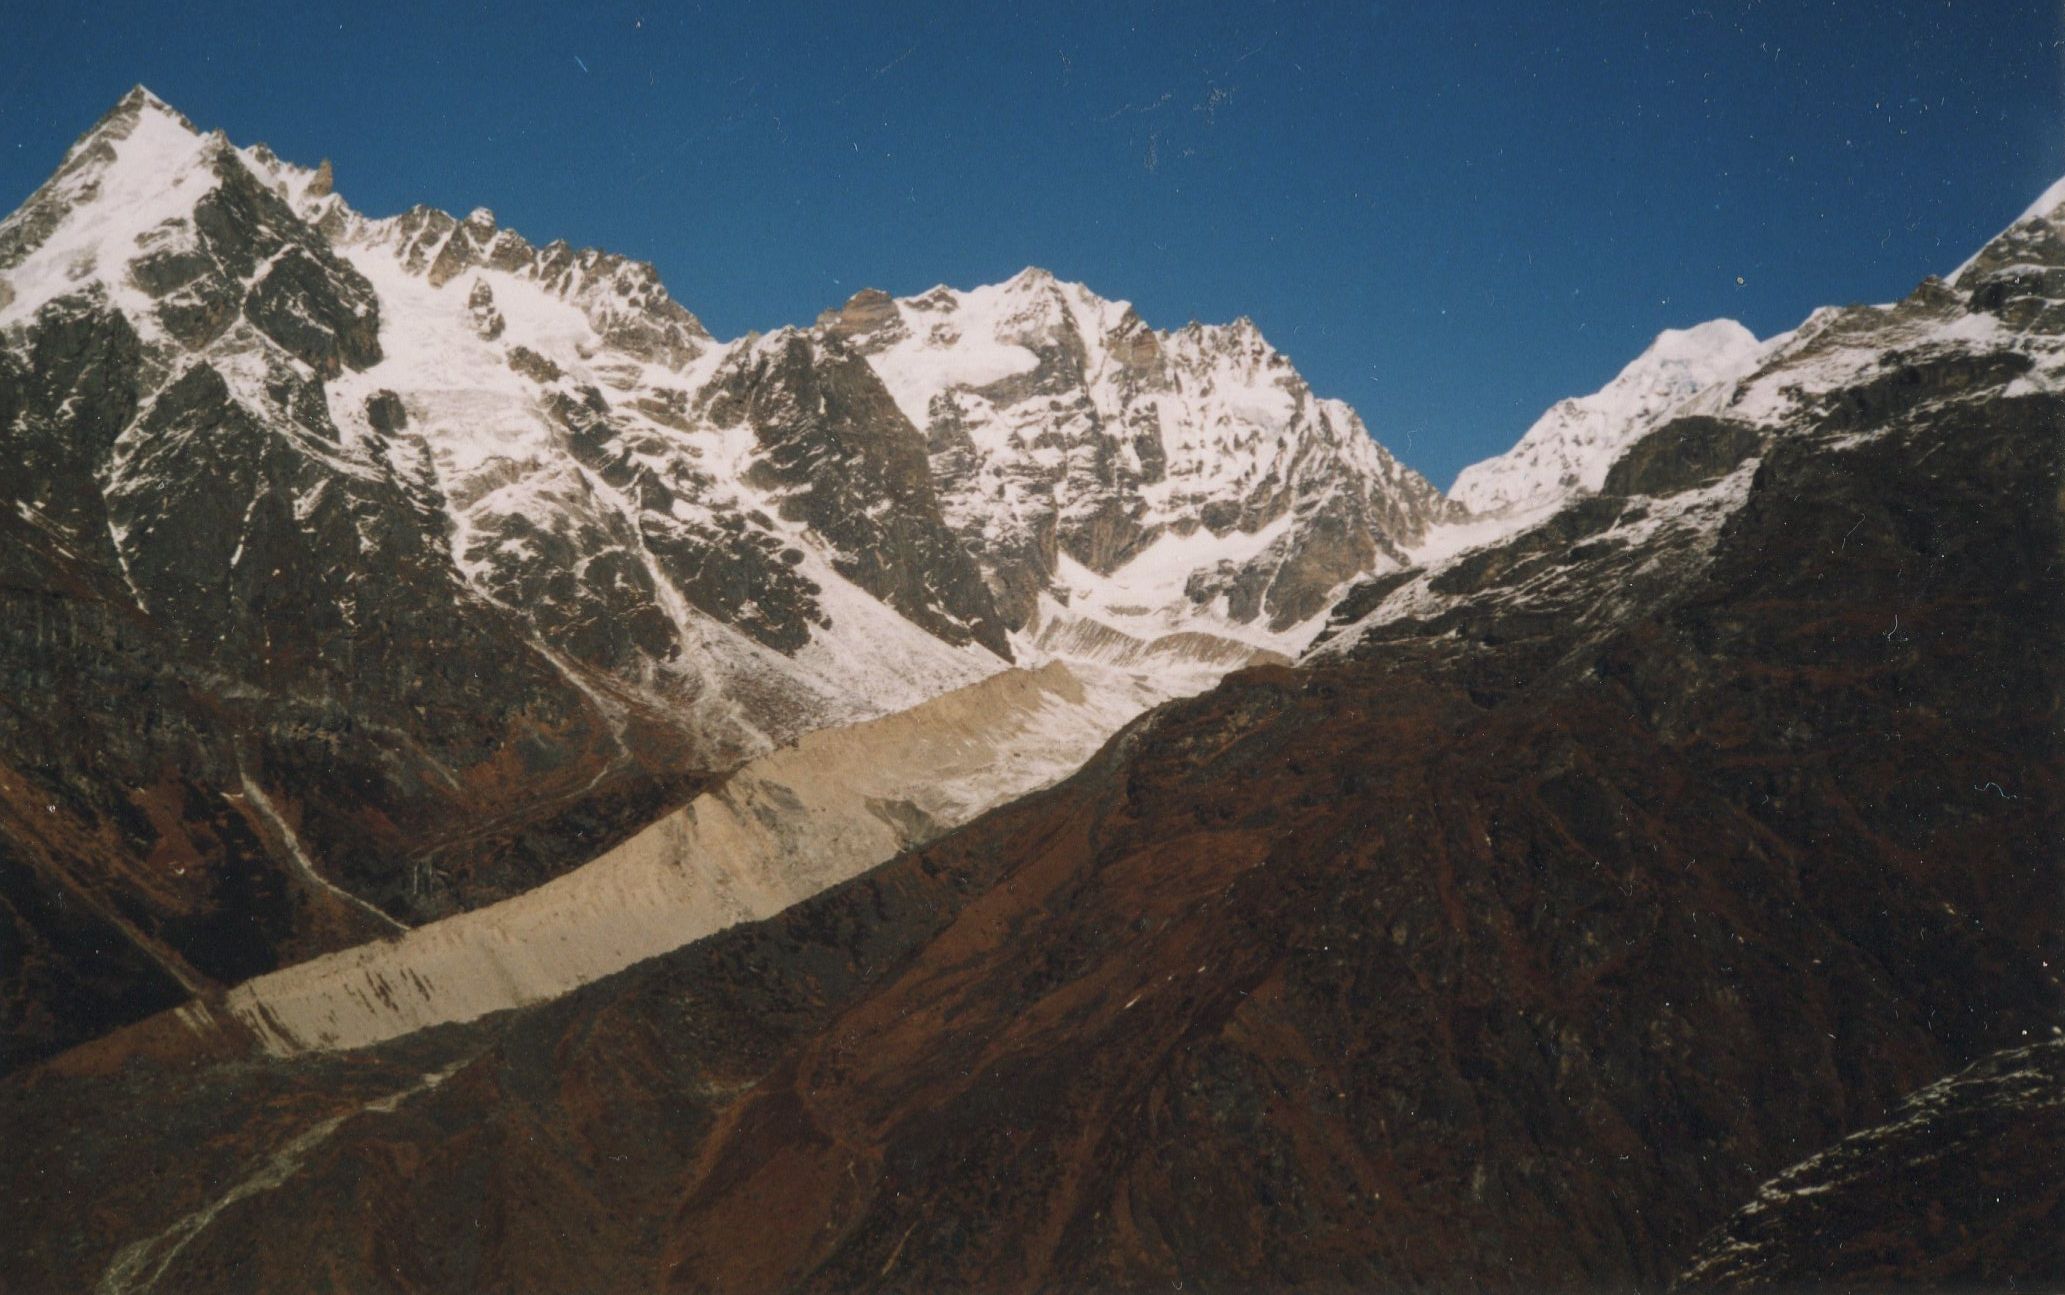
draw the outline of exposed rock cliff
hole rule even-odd
[[[0,226],[0,457],[0,612],[0,1069],[270,968],[510,897],[601,852],[726,770],[808,732],[901,711],[1010,667],[1122,642],[1227,664],[1301,646],[1344,581],[1387,564],[1440,501],[1378,448],[1344,406],[1317,400],[1248,326],[1159,337],[1134,320],[1112,336],[1071,333],[1084,290],[1017,284],[974,294],[1030,302],[1011,335],[1034,346],[1010,390],[940,395],[1006,410],[1024,455],[996,455],[975,412],[968,459],[870,339],[883,304],[863,301],[823,327],[718,343],[643,264],[558,243],[537,247],[480,209],[461,219],[427,208],[371,219],[348,206],[332,176],[202,131],[139,87],[77,143],[48,183]],[[970,333],[963,358],[1008,344]],[[1222,451],[1247,467],[1212,475]]]
[[[1667,1282],[1763,1183],[1844,1138],[1888,1125],[1915,1090],[2048,1031],[2060,1020],[2065,836],[2065,593],[2055,575],[2065,537],[2065,375],[2055,294],[2061,192],[1957,275],[1895,305],[1819,314],[1754,370],[1627,448],[1594,494],[1499,542],[1366,583],[1297,665],[1252,668],[1130,725],[1076,776],[797,906],[590,985],[554,1003],[348,1056],[265,1062],[168,1027],[87,1046],[0,1088],[14,1227],[0,1234],[0,1266],[27,1284],[297,1287],[314,1271],[344,1287],[746,1290],[964,1288],[1652,1288]],[[2012,1236],[2017,1214],[1976,1199],[1944,1207],[1945,1235]],[[1970,1160],[2021,1165],[1997,1120]]]

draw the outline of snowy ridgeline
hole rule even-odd
[[[1599,392],[1558,402],[1541,416],[1510,451],[1464,469],[1450,490],[1450,497],[1477,514],[1538,510],[1580,492],[1598,490],[1618,453],[1688,399],[1706,389],[1746,374],[1769,349],[1740,324],[1723,318],[1685,330],[1668,330]]]
[[[1769,422],[1787,402],[1767,375],[1792,372],[1806,349],[1830,372],[1875,359],[1877,338],[1828,354],[1829,310],[1766,342],[1729,319],[1666,332],[1601,390],[1553,405],[1509,451],[1463,471],[1446,500],[1386,452],[1347,405],[1318,397],[1249,320],[1155,331],[1126,304],[1031,268],[1001,284],[898,298],[865,291],[809,328],[719,342],[639,262],[556,243],[536,247],[480,209],[460,220],[426,207],[375,220],[349,207],[329,175],[205,133],[140,88],[74,149],[58,175],[0,230],[0,330],[22,325],[59,295],[101,290],[175,371],[184,360],[138,265],[194,250],[196,204],[217,188],[225,163],[246,169],[364,280],[378,304],[380,355],[325,379],[340,468],[424,478],[451,512],[453,563],[483,596],[523,609],[552,553],[570,551],[583,571],[623,553],[650,584],[673,645],[610,670],[673,705],[693,696],[701,725],[737,728],[745,750],[794,731],[727,694],[727,681],[803,695],[807,722],[842,722],[903,708],[1000,667],[993,653],[929,633],[856,578],[857,555],[802,514],[798,484],[773,469],[779,453],[818,453],[817,445],[771,447],[766,419],[821,417],[825,381],[774,392],[754,415],[728,393],[793,350],[858,354],[926,445],[939,519],[974,557],[1000,604],[1020,665],[1038,662],[1031,642],[1061,608],[1140,638],[1202,631],[1294,655],[1322,628],[1328,604],[1357,579],[1493,542],[1600,487],[1613,460],[1645,434],[1686,411]],[[763,543],[816,592],[799,615],[803,646],[761,633],[775,590],[715,609],[668,555],[738,546],[738,536]],[[266,403],[268,348],[236,327],[203,349],[253,407]],[[607,411],[601,457],[570,453],[566,407],[587,400]],[[2062,204],[2055,185],[2010,228],[2039,225]],[[407,430],[392,441],[380,435],[381,408]],[[1952,279],[1999,270],[1974,257]],[[699,669],[708,677],[671,687],[669,676]],[[131,466],[117,453],[110,488]]]
[[[1392,566],[1442,513],[1438,491],[1382,450],[1348,406],[1318,397],[1249,321],[1156,332],[1127,307],[1033,269],[995,286],[897,300],[866,294],[813,326],[719,342],[637,261],[554,243],[536,247],[480,209],[461,219],[422,206],[384,219],[360,215],[332,187],[331,175],[204,132],[140,88],[76,146],[58,175],[0,230],[0,332],[28,327],[54,301],[96,295],[137,329],[157,382],[204,363],[222,374],[236,400],[337,476],[406,482],[448,513],[452,566],[474,593],[531,620],[550,649],[667,709],[684,708],[719,747],[749,753],[812,726],[889,713],[1003,667],[1062,606],[1140,638],[1201,631],[1292,654],[1322,625],[1326,601],[1358,576]],[[203,337],[194,331],[191,266],[222,263],[225,227],[262,253],[217,293],[248,292],[287,257],[335,256],[328,274],[370,333],[320,375],[325,427],[289,427],[273,412],[284,375],[309,378],[309,359],[242,318]],[[117,448],[104,473],[109,491],[147,495],[154,466]],[[563,625],[637,625],[607,651],[565,640]],[[279,208],[220,203],[230,171],[253,177]],[[929,482],[885,468],[900,438]],[[315,331],[330,327],[317,303],[292,306]],[[859,356],[886,399],[875,405],[851,359]],[[943,564],[951,549],[974,561],[969,580]],[[120,556],[150,538],[117,531]]]
[[[49,306],[85,298],[131,322],[141,349],[139,415],[95,468],[97,489],[151,509],[198,459],[176,419],[148,455],[133,435],[181,374],[210,366],[260,435],[286,447],[307,493],[290,501],[297,523],[355,479],[424,505],[464,597],[517,616],[545,657],[624,732],[635,707],[684,726],[713,766],[760,755],[729,784],[575,873],[509,902],[262,977],[231,992],[227,1009],[280,1051],[352,1045],[549,997],[733,922],[769,914],[986,808],[1064,775],[1140,709],[1269,653],[1296,654],[1361,579],[1417,567],[1370,618],[1419,613],[1441,596],[1428,575],[1466,550],[1507,539],[1604,484],[1615,460],[1675,417],[1703,414],[1769,434],[1798,409],[1899,354],[2028,347],[2028,335],[1963,303],[1981,287],[2011,301],[2024,267],[2012,237],[1906,303],[1818,312],[1795,331],[1762,343],[1728,320],[1667,333],[1599,393],[1556,405],[1507,454],[1466,471],[1449,501],[1378,446],[1352,409],[1317,396],[1248,321],[1157,332],[1126,306],[1031,269],[1000,285],[899,299],[865,292],[808,327],[719,343],[640,264],[555,243],[536,248],[480,210],[462,220],[425,208],[369,220],[332,191],[330,177],[203,133],[140,91],[75,148],[53,180],[0,228],[0,337],[16,345]],[[1677,494],[1605,538],[1629,547],[1667,539],[1695,557],[1746,495],[1755,462]],[[323,282],[267,314],[261,288],[294,263]],[[126,576],[155,533],[109,522],[112,555]],[[194,270],[241,313],[189,310]],[[229,253],[278,246],[222,284],[221,236]],[[315,556],[379,581],[367,548]],[[2016,226],[2039,239],[2060,202],[2056,190]],[[397,519],[356,515],[353,532],[369,545]],[[2058,358],[2047,351],[2025,381],[2055,384]],[[295,871],[324,887],[318,841]],[[240,793],[274,818],[254,772]],[[143,606],[186,594],[131,586]],[[193,563],[159,563],[168,580],[187,580]]]

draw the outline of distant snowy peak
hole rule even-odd
[[[1052,624],[1039,599],[1046,589],[1064,603],[1087,582],[1114,597],[1099,614],[1133,633],[1235,629],[1271,646],[1291,646],[1343,581],[1394,562],[1447,508],[1436,490],[1381,449],[1347,405],[1320,398],[1250,320],[1157,332],[1128,305],[1030,267],[1002,283],[962,291],[942,286],[901,300],[871,289],[819,318],[820,336],[865,355],[904,413],[925,434],[947,513],[981,561],[1004,614],[1014,625]]]
[[[2065,284],[2065,272],[2057,267],[2065,255],[2065,178],[2053,184],[2014,222],[1951,275],[1948,286],[1965,295],[1972,308],[1988,311],[2020,331],[2040,327],[2055,329],[2060,324],[2057,301]]]
[[[72,146],[59,168],[21,207],[0,223],[0,272],[8,285],[0,302],[0,318],[29,316],[52,298],[98,287],[112,294],[121,292],[128,263],[151,241],[163,238],[217,182],[214,163],[229,146],[219,134],[204,136],[186,119],[141,86],[133,89]]]
[[[1464,473],[1455,494],[1483,510],[1439,529],[1410,554],[1418,570],[1372,579],[1345,594],[1310,652],[1363,655],[1406,640],[1476,640],[1483,608],[1526,609],[1535,625],[1611,627],[1639,614],[1709,561],[1729,520],[1780,472],[1797,472],[1811,454],[1847,455],[1941,417],[1945,430],[2023,416],[2023,400],[2065,391],[2065,182],[2060,182],[1947,280],[1930,275],[1898,302],[1818,308],[1795,328],[1760,343],[1726,321],[1664,336],[1602,392],[1552,408],[1514,451]]]
[[[1823,307],[1790,332],[1761,341],[1733,320],[1716,320],[1685,330],[1668,330],[1611,382],[1591,396],[1564,400],[1543,414],[1512,450],[1463,470],[1448,497],[1483,521],[1484,534],[1504,533],[1490,519],[1520,520],[1542,515],[1575,495],[1598,491],[1620,453],[1676,414],[1718,415],[1768,425],[1877,364],[1889,344],[1911,349],[1981,349],[2033,331],[2055,331],[2062,323],[2058,301],[2065,277],[2056,267],[2065,254],[2065,178],[2047,188],[2018,218],[1944,279],[1928,278],[1906,302],[1880,307]]]
[[[1733,320],[1718,319],[1683,330],[1667,330],[1604,387],[1591,395],[1563,400],[1544,413],[1509,452],[1464,469],[1450,491],[1450,498],[1477,514],[1530,512],[1577,494],[1598,491],[1618,453],[1661,422],[1665,414],[1704,391],[1748,374],[1767,350],[1749,330]]]

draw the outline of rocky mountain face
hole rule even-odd
[[[664,717],[607,710],[509,615],[478,597],[452,567],[442,504],[403,446],[339,429],[324,384],[380,358],[379,304],[372,288],[223,145],[202,139],[153,102],[132,95],[74,149],[63,170],[0,230],[0,272],[10,287],[0,321],[0,454],[19,467],[0,479],[0,587],[10,629],[0,639],[0,841],[6,1058],[10,1062],[298,955],[391,932],[398,922],[526,884],[586,852],[624,814],[650,813],[695,766],[672,758],[687,745]]]
[[[943,288],[906,300],[868,291],[820,318],[817,332],[864,354],[912,423],[924,431],[948,519],[975,554],[1006,618],[1015,628],[1050,621],[1081,604],[1107,623],[1166,625],[1170,606],[1208,608],[1225,621],[1282,636],[1324,612],[1345,582],[1374,568],[1400,563],[1432,526],[1457,514],[1432,487],[1380,448],[1346,404],[1320,399],[1249,321],[1157,333],[1130,308],[1031,268],[1004,284],[963,293]]]
[[[1060,658],[1146,666],[1159,653],[1226,667],[1309,638],[1334,590],[1390,564],[1447,506],[1376,446],[1345,406],[1318,400],[1248,325],[1156,335],[1125,311],[1041,275],[927,301],[1011,300],[1010,320],[957,341],[929,325],[909,366],[857,305],[819,326],[720,344],[640,263],[558,242],[536,247],[480,209],[461,219],[425,207],[374,220],[347,205],[331,176],[203,132],[139,87],[80,139],[51,180],[0,228],[0,532],[0,1063],[3,1069],[281,965],[509,898],[598,854],[742,762],[809,732],[903,710],[1011,667]]]
[[[797,905],[532,1007],[355,1051],[279,1058],[161,1017],[0,1084],[7,1229],[0,1266],[28,1288],[303,1288],[313,1272],[339,1289],[1441,1288],[1658,1288],[1741,1240],[1800,1239],[1774,1273],[1927,1281],[1934,1275],[2059,1271],[2058,1232],[2039,1226],[2058,1180],[2007,1147],[2002,1100],[2040,1118],[2045,1057],[1983,1059],[2051,1037],[2063,1007],[2065,595],[2065,184],[1965,267],[1890,306],[1827,310],[1629,437],[1591,492],[1474,549],[1425,538],[1425,560],[1362,581],[1297,664],[1252,667],[1131,723],[1075,776]],[[1988,1149],[1969,1163],[1988,1187],[2036,1175],[2035,1196],[1873,1221],[1931,1144]],[[1993,1239],[2040,1247],[2028,1264],[1831,1268],[1815,1238],[1922,1230],[1915,1254],[1996,1253]],[[1779,1183],[1829,1184],[1829,1210],[1763,1231],[1730,1218],[1788,1166],[1827,1153]],[[1976,1062],[1970,1075],[1902,1110],[1906,1096]],[[995,597],[996,550],[972,554]]]

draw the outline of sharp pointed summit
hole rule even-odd
[[[112,124],[132,123],[147,115],[163,117],[191,134],[203,133],[186,116],[147,87],[139,83],[127,91],[86,134],[89,138]]]
[[[1509,452],[1464,469],[1450,490],[1450,498],[1475,513],[1514,516],[1537,514],[1579,494],[1598,491],[1618,454],[1688,400],[1748,372],[1768,348],[1734,320],[1719,319],[1684,329],[1665,330],[1607,385],[1591,395],[1563,400],[1546,412]]]
[[[103,796],[67,820],[82,843],[120,810],[117,793],[179,768],[178,805],[232,803],[258,854],[217,834],[195,849],[192,888],[168,895],[122,871],[105,878],[109,904],[146,914],[126,941],[154,988],[221,986],[395,922],[411,926],[507,899],[599,849],[582,822],[618,830],[704,779],[809,733],[902,712],[959,690],[1036,678],[1041,738],[1027,757],[898,823],[896,842],[934,831],[1063,772],[1139,709],[1252,661],[1289,659],[1354,579],[1391,568],[1445,508],[1436,491],[1381,450],[1347,406],[1320,397],[1246,325],[1159,335],[1129,307],[1031,266],[1000,285],[900,299],[864,291],[811,326],[721,343],[640,262],[559,242],[536,245],[481,206],[461,217],[421,205],[389,218],[357,212],[322,169],[202,132],[142,87],[128,93],[0,233],[0,386],[34,375],[4,447],[25,469],[0,499],[48,566],[37,581],[82,581],[141,630],[24,648],[103,725],[119,710],[77,672],[114,671],[179,715],[103,749]],[[94,1002],[73,1030],[136,1010],[125,998]],[[226,696],[240,718],[219,731],[197,717]],[[53,761],[72,733],[54,728],[26,741]],[[218,949],[193,923],[226,922],[239,934]],[[235,867],[256,867],[260,890],[236,891]]]

